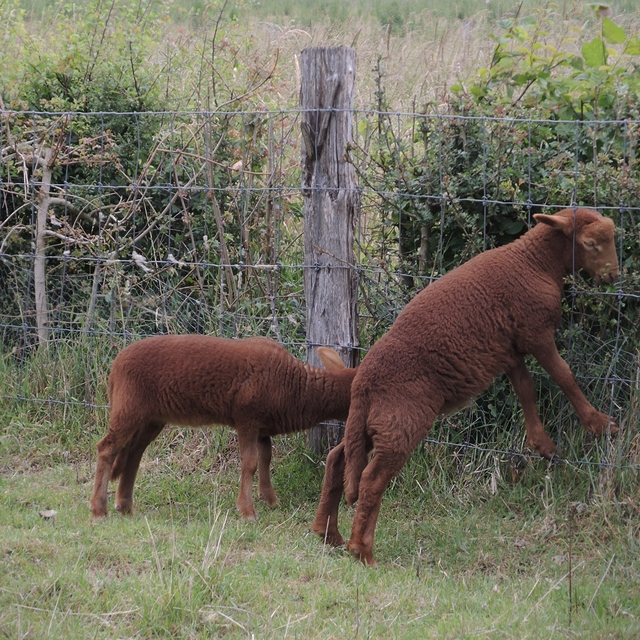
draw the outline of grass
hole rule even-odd
[[[234,432],[169,430],[146,453],[136,488],[137,515],[125,519],[112,512],[108,518],[92,526],[88,509],[93,470],[89,453],[100,433],[79,437],[76,451],[48,458],[47,450],[57,450],[59,424],[52,425],[49,439],[37,427],[18,436],[26,425],[12,407],[5,407],[0,484],[0,636],[23,638],[210,637],[241,638],[432,638],[512,637],[633,638],[640,628],[640,503],[636,490],[608,501],[575,473],[533,459],[515,483],[488,473],[469,473],[446,451],[431,445],[417,451],[386,493],[376,535],[377,569],[363,568],[340,549],[327,548],[309,530],[322,480],[322,464],[306,455],[303,435],[277,440],[272,476],[282,504],[272,510],[260,502],[258,523],[241,522],[234,506],[239,479]],[[347,533],[352,511],[341,511],[343,533]],[[56,516],[46,520],[38,512],[54,509]]]
[[[477,78],[478,69],[490,66],[496,44],[490,36],[504,33],[495,21],[506,12],[512,16],[518,3],[505,0],[416,0],[406,1],[388,0],[341,2],[263,0],[228,4],[218,25],[220,5],[199,0],[179,0],[175,3],[149,2],[144,13],[152,24],[140,23],[146,39],[140,46],[148,63],[139,68],[153,88],[144,100],[158,108],[187,110],[204,108],[203,98],[211,88],[202,72],[209,56],[207,39],[217,32],[216,57],[217,89],[221,103],[246,93],[248,98],[232,107],[251,109],[296,109],[299,105],[299,56],[304,47],[352,45],[357,54],[355,105],[357,109],[387,108],[403,112],[425,111],[432,113],[443,109],[451,99],[450,86]],[[19,0],[24,12],[24,31],[18,39],[13,27],[6,32],[5,59],[19,63],[6,66],[13,73],[7,76],[5,102],[17,105],[33,90],[40,96],[41,90],[33,87],[34,64],[42,75],[63,67],[73,79],[84,74],[84,66],[69,54],[69,48],[91,58],[95,53],[83,38],[88,33],[102,34],[107,6],[84,1],[70,5],[54,0]],[[554,26],[544,43],[559,48],[564,37],[575,36],[575,50],[592,39],[598,29],[594,13],[585,2],[524,0],[520,15],[532,15],[544,6]],[[616,19],[630,34],[638,32],[637,0],[622,0],[612,3]],[[119,34],[133,19],[125,3],[116,3],[110,26]],[[68,15],[73,15],[81,45],[72,45],[58,35],[69,30]],[[110,64],[124,53],[108,47],[108,40],[101,44],[100,60]],[[261,91],[252,90],[253,79],[269,72],[273,77]],[[114,68],[128,69],[132,62],[125,57]],[[60,91],[56,81],[52,80],[52,92]],[[151,15],[163,16],[155,22]],[[383,90],[385,104],[380,103]]]

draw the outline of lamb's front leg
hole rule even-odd
[[[596,435],[601,435],[606,432],[615,433],[619,430],[615,421],[612,417],[598,411],[590,404],[578,386],[574,376],[567,364],[558,353],[555,343],[546,343],[536,350],[533,355],[559,386],[574,408],[584,428]]]
[[[236,426],[238,438],[241,467],[241,478],[239,495],[237,501],[237,507],[241,515],[244,519],[252,521],[257,519],[257,515],[253,505],[252,492],[253,478],[258,467],[258,461],[259,457],[258,448],[258,438],[259,428],[254,428],[245,424]]]
[[[270,506],[274,506],[280,503],[271,482],[270,475],[270,466],[272,455],[272,444],[270,436],[259,436],[257,441],[259,457],[258,465],[259,485],[259,493],[261,498]]]

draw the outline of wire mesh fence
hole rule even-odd
[[[0,136],[0,330],[2,337],[2,395],[5,401],[93,412],[107,408],[106,379],[111,359],[128,342],[151,334],[192,332],[232,337],[263,335],[275,339],[303,359],[307,350],[303,272],[318,265],[304,264],[299,111],[103,113],[3,112]],[[640,213],[639,121],[538,121],[439,114],[357,111],[353,145],[348,154],[358,173],[361,209],[356,225],[356,264],[346,266],[358,274],[360,351],[364,354],[417,291],[478,252],[514,240],[531,224],[533,212],[550,212],[574,204],[596,207],[616,221],[622,273],[619,283],[602,289],[577,273],[568,279],[558,345],[592,403],[615,416],[623,428],[615,442],[586,442],[573,426],[573,413],[547,375],[536,375],[542,416],[567,461],[637,470],[640,451],[637,434],[640,376],[638,314],[640,297],[638,217]],[[431,435],[434,443],[509,457],[521,455],[525,443],[519,406],[506,380],[500,379],[468,409],[442,420]]]

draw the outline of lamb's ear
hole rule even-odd
[[[572,237],[574,228],[574,222],[572,218],[556,215],[534,214],[534,218],[538,223],[542,223],[552,227],[561,231],[568,237]]]
[[[336,351],[328,347],[318,347],[318,355],[324,366],[328,370],[335,371],[345,369],[346,366]]]

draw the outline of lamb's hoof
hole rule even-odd
[[[543,457],[548,460],[550,460],[554,457],[556,450],[556,443],[544,434],[544,437],[539,437],[534,440],[528,440],[527,442],[528,446],[535,450]]]
[[[607,434],[613,435],[619,433],[619,428],[616,419],[607,417],[606,425],[602,431],[602,435]]]
[[[345,545],[345,541],[341,534],[337,531],[331,533],[327,533],[326,538],[326,542],[330,545],[336,547],[341,547]]]
[[[123,501],[119,503],[116,503],[115,508],[116,511],[123,515],[133,515],[133,506],[131,502]]]
[[[266,491],[259,494],[259,498],[265,502],[269,506],[276,506],[280,504],[280,502],[275,492],[271,491],[271,492]]]
[[[94,523],[106,517],[107,515],[107,511],[106,507],[95,507],[92,505],[90,505],[90,509],[93,519]]]
[[[552,448],[546,448],[542,450],[539,450],[540,455],[546,459],[547,460],[552,461],[557,458],[556,453],[556,448],[555,443]]]
[[[376,566],[376,562],[372,554],[372,550],[367,550],[356,544],[350,541],[347,546],[347,551],[356,559],[360,561],[364,564],[370,566]]]
[[[335,547],[339,547],[343,546],[345,542],[344,539],[336,528],[335,530],[328,529],[324,526],[314,524],[311,530],[328,544]]]
[[[254,511],[252,512],[246,513],[242,513],[240,514],[243,520],[247,522],[253,522],[257,521],[258,517],[256,512]]]
[[[597,412],[595,418],[585,425],[586,429],[597,436],[600,436],[605,434],[609,434],[613,435],[619,432],[619,428],[617,422],[614,418],[603,413]]]

